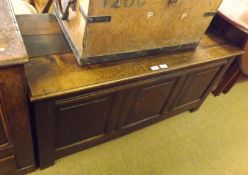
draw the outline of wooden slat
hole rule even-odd
[[[71,52],[70,48],[63,34],[58,34],[54,35],[43,35],[23,36],[24,42],[26,46],[27,51],[30,58],[35,57],[44,56],[48,55],[66,53]]]
[[[28,61],[27,56],[26,50],[22,39],[20,33],[19,29],[16,22],[13,10],[9,1],[10,0],[2,0],[0,4],[0,56],[0,66],[4,66],[16,64],[20,64],[24,63]]]
[[[58,34],[62,33],[60,28],[58,24],[55,16],[51,14],[43,14],[39,15],[17,15],[16,17],[21,33],[23,36],[30,35],[43,35],[54,34]],[[30,25],[31,24],[33,25]]]
[[[16,17],[27,51],[30,58],[33,57],[37,57],[55,54],[59,54],[71,52],[70,48],[58,24],[55,16],[51,14],[43,14],[39,15],[19,15]]]

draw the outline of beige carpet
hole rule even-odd
[[[210,96],[200,109],[200,110],[194,113],[187,112],[174,117],[149,127],[112,141],[61,159],[56,162],[55,166],[41,171],[37,171],[29,175],[248,175],[248,82],[239,83],[229,94],[216,97]]]

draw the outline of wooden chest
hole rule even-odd
[[[103,62],[113,60],[154,54],[162,52],[193,48],[196,47],[200,39],[206,30],[222,0],[70,0],[58,0],[56,4],[56,12],[58,20],[75,55],[80,65]]]
[[[51,46],[55,43],[60,46],[62,42],[66,43],[54,16],[52,15],[35,15],[31,16],[19,16],[17,20],[28,50],[38,50],[46,45],[49,49],[43,49],[42,57],[36,54],[36,58],[31,58],[30,62],[25,65],[26,76],[28,84],[31,114],[31,122],[34,127],[34,136],[37,145],[36,150],[38,157],[39,167],[44,168],[53,164],[56,159],[78,151],[107,141],[152,124],[185,111],[198,109],[229,66],[235,56],[242,54],[242,50],[212,35],[205,35],[198,46],[194,51],[183,51],[133,59],[120,60],[107,63],[91,65],[79,67],[77,61],[72,53],[64,53],[65,48]],[[43,26],[38,29],[35,27],[26,27],[25,22],[31,23],[36,27],[42,22]],[[57,55],[50,53],[53,49]],[[168,68],[161,68],[166,64]],[[48,27],[53,25],[53,29]],[[152,70],[153,67],[159,68]],[[62,52],[65,54],[57,54]]]

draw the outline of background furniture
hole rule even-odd
[[[11,3],[15,13],[15,15],[20,14],[37,14],[37,13],[36,9],[32,5],[27,2],[29,1],[23,0],[10,0]]]
[[[29,1],[36,9],[38,13],[46,13],[50,12],[48,13],[53,13],[54,11],[52,4],[53,4],[53,0],[29,0]]]
[[[221,6],[218,11],[218,15],[214,19],[211,25],[211,30],[215,33],[224,37],[234,44],[245,50],[245,54],[239,57],[238,56],[225,74],[222,80],[213,92],[213,94],[217,96],[223,93],[228,93],[238,80],[248,74],[248,4],[247,0],[224,0]]]
[[[25,67],[26,74],[29,88],[29,96],[31,103],[32,117],[32,123],[35,128],[39,166],[43,168],[47,167],[53,164],[55,160],[61,157],[115,138],[164,119],[184,111],[193,111],[198,109],[212,89],[219,81],[225,71],[232,61],[234,57],[243,53],[239,48],[235,47],[216,37],[211,35],[204,36],[199,46],[196,50],[190,51],[176,52],[154,56],[125,60],[90,66],[79,67],[72,53],[60,53],[67,50],[64,48],[69,48],[59,27],[53,15],[42,15],[38,16],[29,16],[29,18],[21,16],[17,18],[30,57],[34,57]],[[24,25],[27,21],[33,23],[35,27],[38,23],[42,23],[42,27],[38,28],[34,27],[28,28]],[[152,70],[151,67],[156,66],[167,67],[163,64],[167,64],[168,68],[161,68],[158,70]],[[43,48],[41,53],[39,48]]]
[[[28,62],[28,57],[17,25],[15,20],[13,11],[8,0],[3,0],[0,4],[1,9],[0,14],[0,64],[0,175],[21,174],[35,169],[33,148],[27,102],[27,95],[24,70],[24,63]]]

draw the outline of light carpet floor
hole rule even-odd
[[[235,86],[233,90],[228,94],[216,98],[210,95],[199,111],[192,113],[187,112],[174,117],[128,135],[95,147],[91,148],[61,159],[56,162],[55,166],[49,168],[41,171],[39,170],[29,175],[248,175],[248,82],[244,82]]]

